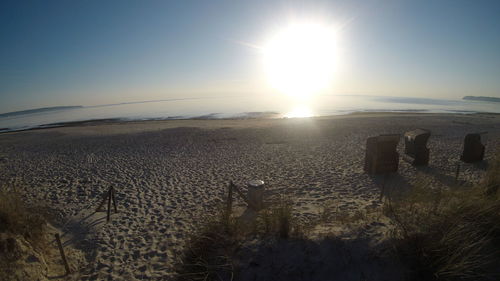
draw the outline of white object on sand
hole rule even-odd
[[[264,181],[260,180],[252,180],[247,183],[248,190],[247,195],[247,200],[249,201],[249,205],[255,208],[256,210],[257,211],[263,208],[264,191],[265,189],[264,185]]]

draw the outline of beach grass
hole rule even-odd
[[[188,240],[184,253],[176,267],[176,271],[178,280],[232,280],[238,267],[236,256],[238,251],[244,242],[250,239],[266,240],[273,239],[290,239],[302,237],[304,228],[293,215],[292,201],[281,198],[256,214],[250,219],[243,219],[232,213],[227,215],[227,209],[221,204],[218,213],[207,220],[198,231],[193,232]]]
[[[20,276],[25,276],[26,280],[36,275],[35,271],[24,266],[27,264],[21,259],[28,251],[32,251],[32,257],[46,252],[48,247],[48,242],[45,237],[47,224],[46,221],[37,208],[30,208],[22,199],[22,195],[14,190],[0,190],[0,280],[19,280]]]
[[[395,242],[395,252],[402,261],[410,266],[412,273],[411,280],[499,280],[500,252],[500,199],[498,191],[500,170],[500,157],[492,162],[483,182],[472,188],[457,188],[449,190],[431,189],[424,183],[416,184],[408,194],[399,199],[386,201],[383,212],[394,221],[395,227],[392,236]]]
[[[15,235],[21,235],[34,246],[40,246],[45,230],[46,222],[44,218],[36,208],[30,208],[22,199],[20,192],[0,190],[0,233],[7,233]]]
[[[217,280],[220,275],[232,275],[232,264],[230,258],[231,254],[238,246],[238,228],[234,219],[226,220],[222,215],[209,218],[206,222],[199,230],[194,232],[189,238],[181,259],[176,266],[177,276],[178,280]]]

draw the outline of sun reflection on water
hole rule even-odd
[[[313,115],[313,113],[309,107],[303,106],[299,106],[294,108],[283,116],[287,117],[285,118],[301,118],[312,117]]]

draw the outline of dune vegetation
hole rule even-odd
[[[400,259],[410,266],[414,280],[498,280],[500,276],[500,195],[498,191],[500,184],[500,156],[494,162],[489,164],[489,168],[480,184],[471,188],[457,188],[449,190],[431,189],[423,183],[414,186],[410,192],[402,197],[394,200],[387,200],[384,207],[384,213],[391,218],[395,225],[393,236],[395,243],[395,251]]]
[[[0,280],[4,281],[45,280],[73,280],[77,279],[74,274],[68,275],[66,271],[56,243],[54,234],[60,232],[48,222],[48,218],[53,218],[50,211],[40,203],[28,203],[24,200],[23,193],[16,190],[3,187],[0,190]],[[65,244],[65,253],[71,273],[77,273],[79,269],[85,262],[84,253]]]
[[[29,280],[29,278],[38,278],[47,273],[47,266],[44,260],[44,254],[48,248],[48,242],[46,239],[47,224],[39,209],[29,208],[18,192],[2,190],[0,192],[0,280]]]
[[[205,223],[201,227],[198,231],[193,232],[187,243],[184,255],[177,265],[178,280],[232,280],[236,270],[234,259],[238,251],[242,246],[250,237],[261,240],[266,239],[280,239],[297,238],[302,236],[302,226],[292,215],[292,207],[290,201],[282,199],[258,213],[254,213],[245,219],[237,218],[232,212],[228,213],[226,208],[221,205],[219,213],[211,218]]]
[[[450,189],[438,189],[429,187],[424,180],[405,193],[386,197],[382,207],[375,218],[389,220],[391,225],[391,230],[381,251],[372,251],[381,254],[404,267],[404,280],[498,280],[500,271],[500,211],[500,156],[494,161],[489,163],[489,168],[480,184],[472,187],[458,187]],[[313,226],[307,226],[294,219],[293,208],[289,201],[282,200],[259,212],[251,223],[243,221],[232,214],[226,214],[222,205],[220,213],[202,225],[200,229],[192,234],[188,242],[183,256],[177,265],[176,270],[179,280],[240,280],[242,263],[252,259],[243,260],[241,256],[248,244],[249,240],[260,241],[254,243],[277,244],[287,241],[287,247],[294,248],[294,243],[308,243],[308,250],[315,251],[310,246],[315,243],[323,245],[336,237],[326,237],[322,242],[314,242],[306,235]],[[353,246],[337,239],[338,249]],[[340,251],[331,255],[351,254],[351,251]],[[320,219],[316,224],[325,223],[326,219]],[[392,279],[389,276],[387,280],[399,280],[400,276]],[[294,253],[292,248],[291,255],[300,255],[304,253]],[[343,217],[337,214],[335,218]],[[338,221],[343,224],[348,222]]]

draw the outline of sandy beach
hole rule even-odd
[[[368,176],[363,170],[366,139],[371,136],[393,133],[401,134],[420,127],[432,131],[428,146],[431,150],[429,167],[416,168],[403,159],[404,144],[402,138],[398,146],[400,156],[399,171],[388,179],[386,189],[403,190],[424,177],[434,187],[455,187],[455,172],[462,148],[464,136],[468,133],[487,131],[485,161],[480,164],[461,164],[458,185],[471,185],[479,181],[500,142],[500,115],[486,114],[456,115],[452,114],[374,113],[327,117],[287,119],[209,120],[195,120],[89,123],[83,125],[0,134],[0,184],[9,187],[15,186],[23,192],[28,202],[43,202],[57,214],[53,224],[69,234],[63,239],[75,247],[85,249],[89,265],[73,278],[81,280],[159,280],[173,278],[173,266],[182,252],[186,237],[223,201],[230,179],[242,187],[250,179],[260,179],[266,182],[266,197],[271,199],[284,194],[293,201],[295,213],[301,221],[315,220],[326,205],[334,202],[339,209],[350,213],[380,206],[381,177]],[[105,222],[105,213],[92,214],[110,186],[115,187],[119,212],[113,215],[110,223]],[[366,233],[376,239],[383,239],[383,234],[375,231]],[[237,204],[244,205],[240,199]]]

